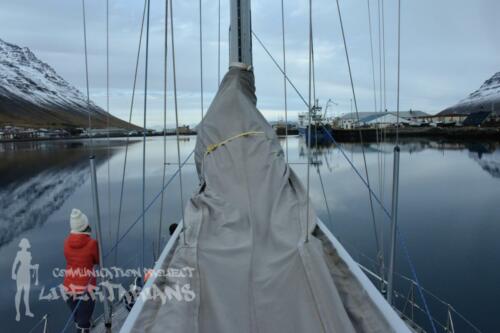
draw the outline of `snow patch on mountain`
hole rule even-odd
[[[489,79],[484,82],[481,87],[462,100],[458,103],[440,112],[439,115],[459,114],[463,114],[465,115],[478,112],[494,110],[498,114],[500,114],[500,72],[498,72]]]
[[[480,88],[472,93],[466,98],[459,102],[459,104],[470,103],[486,102],[490,100],[496,100],[500,99],[500,72],[498,72],[483,83]]]
[[[26,47],[20,47],[16,45],[8,43],[0,39],[0,88],[0,94],[10,99],[21,99],[42,106],[58,106],[62,108],[77,110],[85,113],[87,107],[87,98],[78,90],[57,74],[55,70],[47,64],[39,59]],[[104,111],[91,102],[91,110],[103,113]]]

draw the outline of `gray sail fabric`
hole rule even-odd
[[[273,130],[257,109],[253,73],[242,69],[232,68],[225,77],[217,95],[199,127],[195,152],[196,165],[201,184],[199,190],[188,202],[185,212],[185,235],[181,234],[173,256],[163,264],[164,268],[181,270],[187,267],[193,268],[193,276],[157,278],[156,285],[162,287],[189,286],[196,296],[191,301],[172,299],[163,304],[158,298],[148,300],[134,326],[134,332],[232,333],[320,332],[391,332],[383,318],[370,313],[365,305],[362,312],[356,313],[351,304],[363,302],[363,290],[355,290],[355,301],[348,294],[348,281],[342,284],[341,295],[332,278],[321,242],[311,235],[315,225],[316,217],[312,208],[307,212],[307,195],[301,183],[285,161],[282,149]],[[305,242],[306,232],[310,234],[309,241]],[[358,328],[365,327],[369,323],[370,330]],[[347,299],[349,307],[343,304]]]

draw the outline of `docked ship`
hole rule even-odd
[[[322,108],[319,104],[317,99],[314,104],[311,108],[311,112],[300,113],[298,117],[298,127],[299,135],[304,137],[306,141],[309,145],[322,144],[327,144],[332,143],[331,136],[331,126],[326,116],[326,111],[324,115],[322,112]]]

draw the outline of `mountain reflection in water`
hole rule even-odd
[[[470,158],[478,163],[481,168],[495,178],[500,178],[500,143],[491,142],[487,143],[472,143],[450,142],[438,142],[429,140],[407,141],[403,140],[400,144],[400,150],[411,154],[427,150],[448,151],[459,150],[467,150]],[[324,144],[311,147],[311,159],[313,164],[322,164],[323,162],[320,156],[331,156],[333,152],[338,150],[334,144]],[[387,155],[393,155],[394,144],[385,142],[380,144],[374,143],[365,143],[363,147],[366,155],[376,153]],[[361,145],[357,143],[342,143],[342,148],[348,157],[362,152],[363,150]],[[301,140],[299,151],[300,158],[307,158],[307,146],[305,142]]]
[[[67,199],[90,177],[89,168],[90,143],[85,141],[45,141],[1,144],[0,149],[2,157],[0,164],[0,248],[19,235],[35,227],[43,225],[51,214],[60,208]],[[101,165],[118,152],[116,148],[123,147],[126,142],[113,140],[111,144],[110,155],[107,154],[107,146],[102,141],[95,145],[93,153],[96,157],[96,166]]]

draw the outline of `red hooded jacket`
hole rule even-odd
[[[67,292],[80,294],[95,287],[96,283],[96,279],[94,270],[94,266],[99,264],[98,245],[97,241],[91,238],[90,235],[83,233],[71,233],[66,239],[64,243],[64,253],[67,263],[64,281],[64,286]]]

